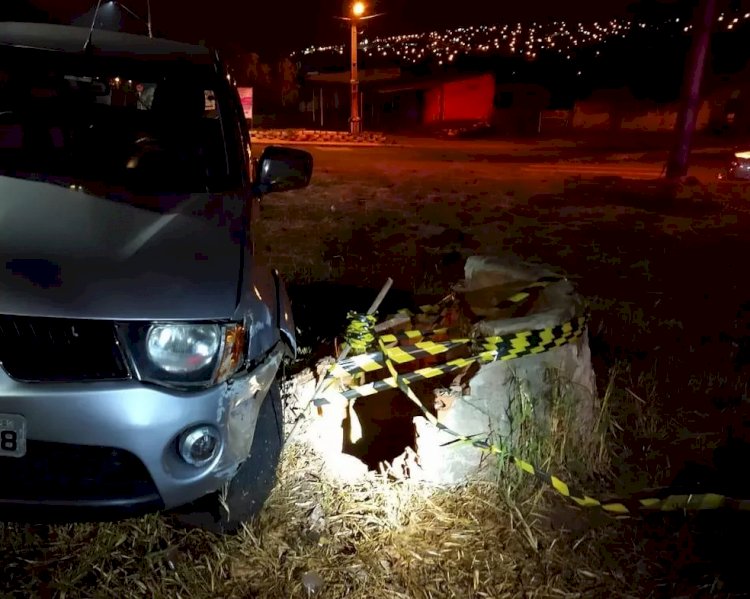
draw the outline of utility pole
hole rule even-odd
[[[352,19],[351,24],[351,97],[350,129],[352,136],[361,133],[361,121],[359,113],[359,91],[358,68],[357,60],[358,54],[357,27],[358,23],[357,19]]]
[[[675,128],[676,139],[666,166],[666,178],[674,180],[686,176],[688,169],[688,161],[698,113],[700,106],[700,92],[716,9],[716,0],[702,0],[698,17],[695,24],[695,31],[690,54],[686,67],[683,94]]]

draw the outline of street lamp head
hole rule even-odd
[[[366,7],[365,3],[361,1],[357,1],[352,5],[351,9],[352,15],[356,18],[361,17],[365,14]]]

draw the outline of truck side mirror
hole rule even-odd
[[[276,146],[270,146],[265,148],[258,161],[257,168],[256,184],[259,192],[263,194],[286,191],[303,188],[309,185],[313,170],[313,158],[310,153],[299,149]]]

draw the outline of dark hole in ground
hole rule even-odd
[[[378,470],[382,462],[390,464],[408,448],[416,451],[416,429],[412,419],[424,413],[400,390],[394,389],[371,396],[358,399],[354,406],[357,420],[361,428],[361,435],[352,440],[353,422],[347,417],[344,422],[344,437],[343,452],[358,458],[372,470]],[[434,397],[434,389],[440,385],[440,377],[431,381],[417,381],[410,385],[417,397],[435,414],[433,402],[427,399]]]
[[[348,311],[366,312],[382,288],[346,285],[329,282],[316,282],[302,285],[290,285],[288,288],[297,329],[298,346],[306,350],[291,371],[313,366],[322,358],[335,355],[334,340],[342,341],[347,324]],[[393,390],[357,400],[354,407],[362,431],[352,443],[352,422],[347,418],[344,423],[344,452],[358,458],[370,468],[377,470],[382,462],[390,463],[408,448],[415,448],[415,431],[412,418],[422,413],[401,391]],[[416,296],[411,292],[391,287],[377,312],[378,320],[406,308],[416,313],[421,305],[437,303],[443,297],[429,296]],[[430,383],[416,383],[411,386],[420,398],[432,395]]]
[[[356,432],[356,427],[348,417],[344,422],[344,441],[343,452],[358,458],[372,470],[377,470],[382,462],[390,463],[409,447],[415,450],[416,432],[412,419],[422,413],[401,391],[395,390],[380,393],[374,396],[359,399],[353,407],[361,429],[361,437],[352,439],[352,432]]]

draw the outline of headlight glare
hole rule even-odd
[[[220,348],[222,338],[220,326],[212,324],[193,325],[187,324],[160,324],[151,326],[148,332],[146,342],[146,354],[155,366],[164,371],[173,374],[186,374],[198,371],[205,368],[211,364]]]
[[[222,383],[231,378],[244,364],[248,343],[248,332],[244,325],[239,323],[193,322],[124,322],[116,324],[119,341],[124,347],[135,376],[141,381],[186,390],[206,387]]]

